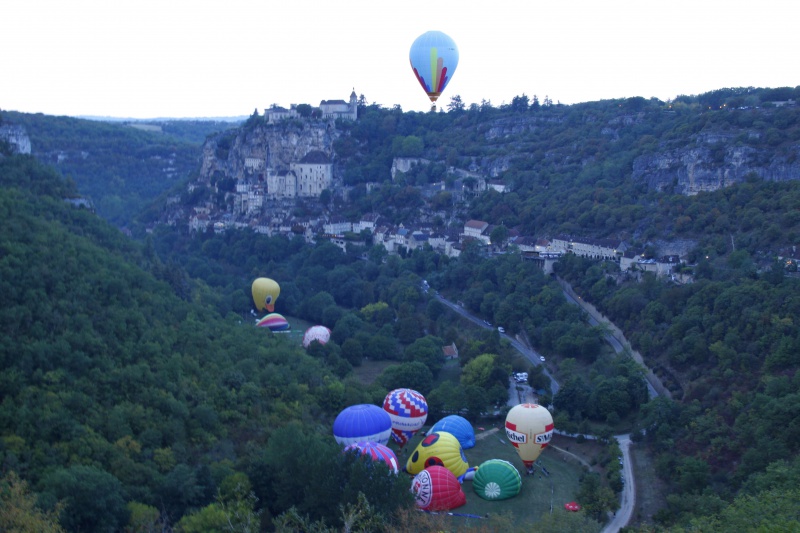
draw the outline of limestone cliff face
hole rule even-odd
[[[203,148],[200,175],[201,180],[208,180],[221,177],[241,180],[254,173],[262,173],[269,169],[274,171],[287,170],[291,163],[300,161],[308,152],[319,151],[334,160],[333,142],[341,134],[326,122],[288,121],[276,125],[261,124],[250,129],[246,128],[222,133],[207,140]]]
[[[31,154],[31,142],[24,127],[17,125],[11,125],[5,124],[0,127],[0,140],[3,140],[9,143],[13,152],[21,154]]]
[[[800,179],[800,145],[794,145],[788,150],[780,152],[772,151],[767,154],[747,145],[734,144],[733,139],[725,134],[697,136],[695,145],[641,156],[634,160],[632,175],[633,179],[645,181],[651,189],[689,195],[704,191],[713,191],[745,180],[750,174],[768,181],[784,181]]]

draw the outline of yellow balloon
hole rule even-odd
[[[553,435],[554,425],[551,413],[546,408],[537,404],[528,403],[515,406],[508,412],[505,423],[506,434],[508,439],[517,450],[518,454],[529,471],[533,469],[533,464],[550,441]]]
[[[280,293],[280,287],[277,282],[269,278],[258,278],[253,281],[251,289],[254,302],[257,308],[262,311],[266,310],[270,312],[274,312],[274,305]]]
[[[436,465],[443,466],[449,470],[457,477],[465,473],[469,467],[467,460],[464,454],[460,443],[455,436],[447,432],[442,431],[429,434],[417,447],[407,462],[406,471],[410,474],[415,475],[430,466]]]

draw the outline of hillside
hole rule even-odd
[[[0,463],[5,477],[0,482],[2,506],[8,505],[5,473],[16,471],[39,495],[40,504],[47,508],[62,501],[61,524],[69,531],[119,531],[141,519],[149,527],[176,525],[184,515],[212,505],[233,507],[242,519],[258,519],[251,490],[262,500],[258,513],[265,513],[265,524],[293,504],[318,516],[338,516],[338,503],[355,502],[346,482],[364,464],[345,461],[324,426],[343,406],[344,398],[367,401],[366,391],[343,385],[325,364],[308,355],[296,341],[255,328],[235,314],[224,317],[215,312],[220,297],[187,277],[177,265],[163,265],[150,249],[140,247],[89,211],[63,201],[75,194],[74,186],[29,156],[0,157],[0,404]],[[337,491],[325,490],[305,504],[295,494],[304,492],[313,478],[289,465],[277,445],[295,449],[307,430],[303,443],[314,456],[312,461],[298,453],[304,464],[336,472]],[[409,502],[393,493],[408,486],[383,486],[372,504],[389,508]],[[294,478],[288,501],[277,500],[272,492],[284,473]],[[7,526],[10,515],[0,512],[0,530]],[[363,479],[353,486],[368,491]]]
[[[100,216],[120,227],[131,225],[136,217],[160,196],[181,182],[196,169],[200,153],[199,147],[207,134],[231,127],[229,123],[184,121],[147,124],[138,123],[126,124],[102,122],[66,117],[58,117],[2,111],[0,121],[23,127],[30,139],[31,153],[41,161],[52,165],[64,175],[75,181],[80,195],[89,199]]]
[[[166,209],[160,220],[189,225],[194,207],[208,212],[205,224],[268,226],[273,217],[296,216],[344,216],[353,223],[366,213],[381,213],[388,223],[427,227],[440,232],[456,228],[471,218],[504,225],[523,235],[549,238],[559,234],[623,240],[633,248],[679,240],[721,248],[721,238],[749,251],[780,253],[800,232],[793,208],[780,198],[784,185],[800,178],[800,109],[795,105],[797,89],[726,89],[670,102],[632,98],[563,106],[531,104],[521,96],[505,107],[478,106],[455,108],[446,113],[411,113],[361,105],[357,122],[339,121],[326,142],[315,138],[313,121],[296,119],[273,125],[249,119],[247,127],[211,137],[206,141],[201,172],[187,184],[189,201]],[[271,176],[287,172],[295,150],[294,162],[313,149],[324,152],[332,166],[331,205],[304,200],[290,204],[257,200],[275,195],[262,191]],[[395,172],[399,160],[419,161],[404,172]]]

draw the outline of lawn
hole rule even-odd
[[[353,373],[360,382],[366,385],[371,385],[384,370],[387,367],[394,364],[401,364],[397,361],[383,360],[372,360],[364,359],[361,365],[353,368]]]
[[[467,504],[451,511],[457,515],[452,518],[458,522],[458,529],[467,529],[471,523],[477,524],[482,522],[481,518],[466,517],[461,515],[473,515],[477,517],[511,513],[515,524],[521,526],[536,521],[547,513],[560,511],[565,503],[573,501],[578,490],[580,477],[583,469],[577,461],[565,461],[563,454],[553,449],[546,449],[540,457],[540,463],[550,475],[546,475],[537,467],[535,475],[529,476],[524,474],[525,468],[514,449],[506,438],[502,421],[498,420],[491,425],[482,426],[485,432],[476,427],[476,446],[463,451],[471,467],[477,466],[489,459],[502,459],[511,462],[522,475],[522,489],[516,497],[501,501],[488,501],[481,498],[473,491],[471,481],[464,481],[462,488],[466,496]],[[405,448],[404,452],[398,452],[395,444],[391,445],[398,454],[398,459],[403,466],[423,437],[430,425],[418,433]]]

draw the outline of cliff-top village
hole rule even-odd
[[[187,219],[191,232],[222,231],[228,228],[247,228],[266,235],[300,235],[311,244],[323,237],[344,249],[348,243],[357,246],[365,244],[363,239],[354,239],[353,235],[370,234],[373,244],[383,246],[389,254],[403,253],[428,246],[435,251],[456,258],[469,241],[474,241],[490,252],[501,253],[510,246],[516,247],[525,258],[538,261],[547,272],[551,271],[553,263],[564,253],[616,261],[623,271],[652,272],[659,276],[671,276],[676,282],[675,269],[682,261],[676,254],[656,259],[646,259],[641,251],[629,250],[624,242],[568,236],[557,236],[547,239],[522,234],[510,227],[504,242],[491,242],[491,236],[495,226],[486,221],[470,220],[454,231],[432,223],[433,219],[453,220],[452,213],[436,212],[422,207],[418,219],[393,225],[375,213],[367,213],[354,222],[320,209],[324,214],[304,217],[293,215],[292,210],[298,200],[318,201],[326,190],[347,199],[348,188],[335,176],[333,142],[340,134],[335,127],[336,120],[357,120],[357,98],[354,90],[348,100],[323,100],[315,111],[318,120],[303,120],[295,104],[289,109],[274,106],[265,110],[263,120],[266,127],[251,135],[241,130],[228,151],[220,151],[215,141],[207,141],[200,178],[188,185],[190,193],[199,186],[209,187],[218,196],[224,178],[236,180],[233,190],[223,191],[226,199],[222,208],[210,201],[192,207]],[[456,178],[449,187],[443,182],[431,184],[423,188],[423,196],[429,198],[442,191],[450,192],[455,206],[490,189],[502,194],[508,191],[504,183],[476,172],[450,167],[447,172]],[[393,181],[417,165],[426,165],[433,162],[417,158],[395,158],[390,172]],[[174,209],[166,222],[172,225],[185,223],[187,214],[180,209]],[[303,127],[287,132],[278,127],[289,122]],[[172,204],[177,206],[178,198],[172,198]],[[379,184],[368,184],[368,190]]]

